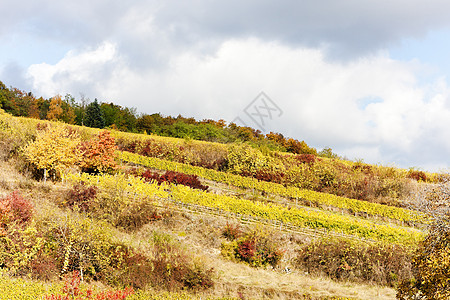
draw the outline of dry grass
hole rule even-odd
[[[247,265],[226,260],[220,255],[221,229],[229,222],[226,218],[184,213],[185,214],[174,214],[168,222],[161,221],[145,226],[140,232],[135,234],[135,241],[148,239],[151,232],[158,231],[170,234],[173,238],[178,240],[188,249],[203,261],[207,267],[214,267],[217,275],[215,290],[209,292],[212,296],[225,297],[240,297],[244,299],[303,299],[308,296],[315,300],[328,297],[344,297],[352,299],[395,299],[395,289],[373,285],[356,284],[349,282],[337,282],[321,277],[315,277],[296,270],[286,273],[286,267],[291,268],[291,262],[295,255],[295,250],[297,242],[305,238],[304,236],[280,233],[278,240],[285,251],[284,259],[278,268],[272,269],[253,268]]]
[[[395,290],[384,287],[347,283],[338,283],[325,278],[313,277],[295,271],[288,273],[277,271],[252,268],[243,264],[236,264],[228,261],[220,260],[216,260],[215,267],[220,275],[219,282],[224,289],[234,286],[238,290],[248,299],[263,299],[269,296],[273,299],[297,299],[304,295],[309,295],[317,298],[334,296],[355,299],[395,299]],[[221,293],[217,288],[216,292]]]

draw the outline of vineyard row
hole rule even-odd
[[[199,190],[195,190],[185,186],[168,184],[157,185],[156,183],[147,183],[143,180],[134,176],[118,175],[107,175],[97,176],[83,173],[79,175],[69,175],[67,179],[73,181],[82,181],[97,186],[101,189],[114,187],[121,195],[126,195],[130,202],[138,196],[153,199],[165,199],[169,198],[173,201],[209,207],[236,214],[250,216],[268,220],[273,220],[303,228],[320,228],[363,238],[403,244],[414,244],[423,238],[423,233],[417,230],[378,224],[365,220],[319,211],[297,208],[289,208],[271,203],[267,204],[260,202],[243,199],[232,196],[221,195]]]
[[[147,157],[128,152],[119,152],[119,158],[124,161],[137,164],[156,169],[175,171],[197,176],[214,181],[231,185],[240,188],[253,189],[272,194],[295,199],[299,199],[320,205],[332,206],[341,209],[345,209],[357,213],[366,213],[370,215],[375,215],[401,221],[408,221],[425,223],[426,221],[423,215],[413,211],[396,207],[390,206],[353,199],[343,197],[294,187],[286,187],[277,183],[262,181],[252,178],[218,171],[176,162],[174,162],[152,157]]]

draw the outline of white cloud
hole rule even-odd
[[[111,67],[117,68],[119,61],[114,45],[110,43],[106,42],[96,48],[79,53],[72,51],[68,52],[63,59],[53,65],[45,63],[31,65],[28,69],[26,76],[32,80],[33,84],[33,89],[38,91],[39,95],[46,97],[54,96],[55,94],[73,91],[75,87],[81,88],[83,87],[87,88],[89,93],[93,89],[102,89],[101,82],[107,80],[110,75]]]

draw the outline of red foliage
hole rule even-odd
[[[94,186],[86,186],[84,182],[74,185],[73,188],[68,192],[67,199],[67,203],[69,207],[74,207],[72,206],[77,205],[83,210],[88,211],[90,207],[90,203],[92,199],[94,199],[98,191],[98,188]]]
[[[18,191],[15,191],[5,197],[0,198],[0,228],[5,228],[9,223],[14,222],[20,224],[24,224],[28,222],[31,218],[33,213],[33,207],[31,203],[27,200],[22,197]]]
[[[166,182],[175,184],[179,184],[191,187],[192,188],[203,190],[207,190],[209,187],[201,184],[200,180],[199,180],[197,175],[190,175],[178,172],[170,171],[165,172],[162,176],[157,173],[153,172],[147,169],[141,176],[147,181],[155,181],[159,183]]]
[[[243,233],[239,225],[240,224],[234,225],[227,223],[227,224],[223,230],[222,235],[226,238],[230,240],[234,240],[239,238],[242,234]]]
[[[316,156],[312,154],[297,154],[299,155],[295,155],[295,159],[300,163],[302,164],[306,164],[313,165],[314,164],[316,160]]]
[[[256,254],[256,240],[254,239],[246,239],[244,240],[239,242],[237,251],[242,261],[251,262],[255,256]]]
[[[131,288],[125,288],[124,290],[104,291],[99,293],[94,296],[93,290],[87,290],[86,293],[82,293],[79,288],[81,280],[80,275],[78,271],[74,271],[72,274],[68,274],[65,278],[65,283],[64,287],[62,291],[63,295],[53,295],[55,294],[45,296],[44,300],[124,300],[130,295],[134,294],[134,290]]]
[[[422,181],[426,182],[427,181],[427,177],[425,173],[422,171],[418,171],[412,170],[408,172],[407,178],[413,179],[417,181]]]
[[[239,175],[247,177],[252,177],[261,181],[264,181],[278,183],[282,183],[285,174],[281,172],[272,172],[268,170],[259,170],[255,173],[243,172]]]
[[[114,137],[111,136],[109,131],[104,130],[99,133],[97,137],[81,144],[80,148],[83,153],[83,158],[81,164],[82,169],[86,172],[93,173],[104,172],[117,169],[117,165],[115,161],[115,151],[117,148]]]

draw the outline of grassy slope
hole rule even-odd
[[[147,225],[138,232],[130,235],[117,231],[118,238],[129,240],[133,245],[144,244],[150,235],[155,231],[169,234],[182,243],[185,248],[195,252],[197,256],[206,261],[208,266],[213,266],[217,273],[216,287],[206,295],[188,296],[182,297],[205,299],[206,296],[211,297],[238,296],[237,290],[246,298],[251,299],[271,298],[276,299],[292,299],[301,298],[305,294],[314,297],[323,297],[327,296],[348,297],[359,299],[394,299],[395,292],[389,288],[377,286],[334,282],[326,278],[312,277],[298,271],[287,274],[283,271],[283,267],[289,265],[288,257],[279,269],[275,270],[255,269],[243,264],[239,264],[223,259],[220,254],[220,230],[229,220],[219,217],[187,213],[174,215],[171,220],[158,222]],[[13,190],[18,190],[33,202],[36,214],[38,218],[45,215],[64,215],[63,211],[54,204],[60,201],[64,190],[70,187],[60,183],[48,183],[37,182],[18,173],[12,162],[0,162],[0,175],[2,179],[0,186],[0,194],[4,195]],[[31,299],[46,292],[51,292],[55,283],[42,282],[23,279],[14,279],[2,274],[0,299],[11,293],[17,293],[17,299]],[[286,252],[287,257],[294,255],[295,244],[289,241],[305,237],[283,233],[279,238]],[[158,292],[149,292],[143,299],[159,295],[163,298],[172,297],[176,299],[182,296],[176,295],[162,294]],[[22,291],[28,291],[20,296],[16,290],[19,283]]]
[[[237,264],[223,259],[220,255],[220,230],[229,220],[220,216],[202,215],[191,212],[173,214],[172,219],[153,223],[147,225],[138,232],[127,234],[117,231],[117,238],[128,240],[130,244],[137,245],[145,244],[151,234],[156,231],[167,233],[184,245],[186,249],[193,250],[202,260],[206,260],[208,265],[216,270],[217,275],[215,288],[207,294],[212,297],[231,296],[238,297],[240,292],[244,297],[252,299],[265,298],[283,299],[298,298],[305,294],[315,297],[325,297],[329,296],[346,297],[361,299],[395,299],[395,291],[389,288],[372,285],[362,285],[351,283],[337,283],[325,278],[313,277],[295,270],[288,274],[282,270],[286,267],[290,267],[291,260],[295,255],[296,244],[291,241],[310,239],[310,237],[295,233],[278,232],[279,243],[286,252],[285,258],[282,262],[280,267],[275,270],[255,269],[242,264]],[[35,181],[18,173],[14,161],[0,162],[0,196],[17,189],[26,197],[33,201],[37,217],[52,214],[61,216],[65,213],[54,203],[60,203],[63,196],[63,192],[71,187],[62,183],[43,183]],[[3,295],[18,285],[14,280],[2,273]],[[220,185],[215,185],[216,192],[228,194],[237,192],[234,188]],[[38,286],[45,286],[48,290],[48,283],[26,281],[22,285]],[[170,138],[162,138],[153,136],[151,138],[169,140],[176,143],[181,143],[185,140]],[[81,128],[87,136],[98,131],[94,129]],[[21,119],[34,127],[38,120]],[[131,138],[146,138],[149,136],[125,134]],[[124,133],[116,133],[116,136],[122,136]],[[223,147],[219,143],[216,147]],[[143,299],[151,297],[147,295]]]

